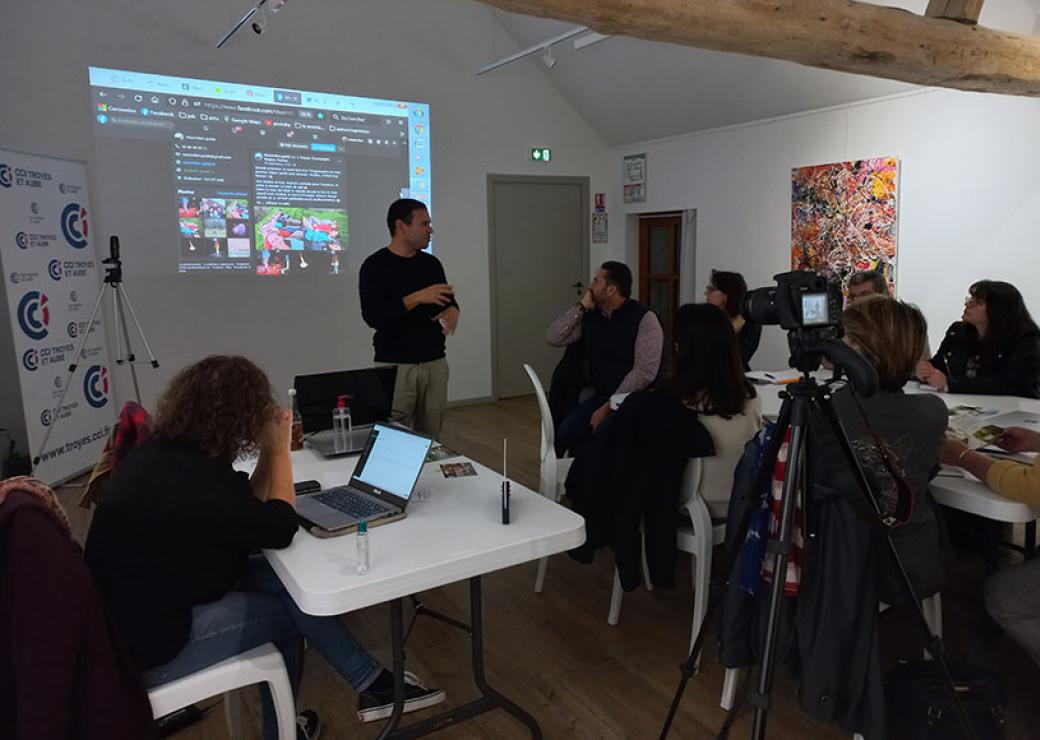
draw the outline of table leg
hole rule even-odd
[[[1029,559],[1034,556],[1036,548],[1036,520],[1025,523],[1025,539],[1024,543],[1025,547],[1025,558]]]
[[[391,633],[392,641],[392,656],[394,683],[394,707],[391,715],[379,735],[379,739],[390,737],[396,729],[403,715],[404,701],[404,670],[405,661],[404,648],[402,599],[398,598],[390,602]]]
[[[531,715],[501,694],[490,685],[484,672],[482,614],[482,593],[480,576],[470,578],[471,624],[468,630],[471,637],[472,657],[474,681],[482,694],[481,698],[450,710],[422,722],[397,729],[395,717],[399,718],[396,692],[395,697],[395,711],[379,738],[391,738],[398,739],[422,737],[473,717],[501,708],[527,726],[534,740],[541,740],[542,736],[538,723]],[[395,677],[395,693],[399,687],[403,690],[403,668],[404,654],[402,640],[400,600],[397,600],[396,622],[391,625],[394,643]],[[397,662],[399,655],[402,664],[399,669]],[[393,632],[395,623],[397,632]]]

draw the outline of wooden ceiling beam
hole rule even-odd
[[[897,9],[848,0],[480,0],[486,4],[515,13],[556,19],[586,26],[602,34],[622,35],[719,51],[781,59],[810,66],[891,79],[915,84],[981,92],[1040,97],[1040,39],[959,23],[950,23]]]
[[[929,18],[938,18],[956,21],[962,23],[973,25],[977,24],[980,16],[984,0],[930,0],[924,15]]]

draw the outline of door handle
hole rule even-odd
[[[580,288],[579,289],[583,287],[583,283],[579,281],[579,282],[574,283],[571,287],[578,288]]]

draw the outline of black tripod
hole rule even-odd
[[[804,374],[803,378],[787,387],[772,440],[760,470],[755,491],[763,491],[788,430],[791,431],[781,498],[781,508],[778,538],[769,542],[765,551],[773,560],[773,575],[765,639],[757,686],[748,691],[747,701],[755,709],[752,739],[765,740],[787,564],[792,548],[791,530],[797,496],[810,492],[806,471],[807,435],[810,409],[817,408],[824,413],[860,490],[879,520],[887,518],[855,454],[848,437],[831,403],[830,384],[819,385],[810,374],[824,355],[835,364],[835,377],[844,370],[853,391],[865,397],[873,394],[877,385],[876,373],[852,349],[834,340],[821,340],[809,346],[796,364]],[[907,572],[890,536],[886,532],[885,541],[916,614],[916,620],[925,638],[925,647],[938,665],[957,708],[965,739],[976,739],[944,657],[941,639],[933,634]],[[705,627],[719,604],[717,599],[710,605],[688,658],[680,668],[682,675],[660,736],[662,740],[667,736],[688,682],[695,673],[705,634]],[[750,524],[752,509],[749,505],[745,511],[726,557],[725,572],[729,578]],[[718,738],[726,738],[736,714],[735,708],[727,717]]]
[[[65,398],[70,386],[70,381],[78,366],[79,359],[84,356],[83,351],[89,337],[94,330],[94,323],[102,305],[106,293],[111,293],[113,329],[116,339],[116,364],[121,366],[125,363],[129,365],[135,393],[135,400],[140,404],[141,397],[135,364],[146,362],[156,369],[160,365],[152,352],[133,307],[123,288],[119,238],[113,235],[110,239],[110,256],[101,261],[106,266],[103,284],[85,327],[78,347],[72,357],[57,406],[52,415],[53,422],[48,428],[39,448],[39,452],[33,460],[34,469],[39,463],[55,427],[59,422]],[[149,360],[137,360],[131,345],[130,334],[126,318],[126,307],[129,310],[138,334],[149,356]],[[123,343],[127,354],[123,356]]]

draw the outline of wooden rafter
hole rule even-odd
[[[558,19],[586,26],[600,33],[621,35],[721,51],[782,59],[806,65],[897,80],[922,85],[1001,94],[1040,96],[1040,38],[1019,35],[912,14],[904,10],[845,0],[481,0],[485,3],[515,13]]]

